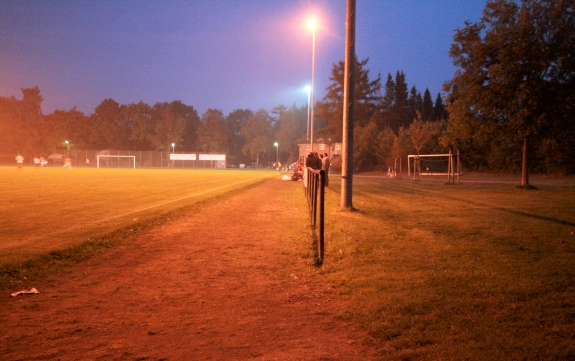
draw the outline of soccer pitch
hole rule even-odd
[[[3,186],[0,195],[0,232],[2,239],[0,246],[0,264],[18,262],[34,255],[72,246],[91,238],[103,236],[132,223],[141,222],[202,201],[249,186],[278,173],[268,171],[131,169],[112,169],[78,168],[70,170],[59,168],[26,168],[20,171],[12,167],[0,167],[0,182]]]

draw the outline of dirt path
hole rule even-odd
[[[53,278],[35,286],[42,294],[12,298],[6,293],[0,297],[0,360],[241,360],[368,360],[373,358],[373,350],[362,344],[367,335],[337,316],[344,307],[337,294],[298,253],[299,233],[307,237],[301,183],[285,182],[274,179],[201,210],[201,214],[192,214],[170,221],[78,266],[74,273]],[[254,199],[259,200],[255,209],[244,209]]]

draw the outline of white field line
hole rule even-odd
[[[253,178],[246,180],[223,186],[210,189],[197,193],[190,194],[185,196],[138,209],[98,220],[88,223],[44,234],[26,239],[21,245],[40,239],[72,231],[105,222],[137,213],[179,201],[213,192],[223,189],[232,187],[243,183],[255,181],[270,177],[266,175],[258,178]]]

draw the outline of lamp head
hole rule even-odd
[[[316,20],[314,19],[309,19],[307,22],[307,26],[313,30],[314,29],[315,29],[316,24]]]

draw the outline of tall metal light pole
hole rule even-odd
[[[67,149],[66,157],[68,158],[69,156],[69,142],[67,139],[65,142]]]
[[[356,0],[347,0],[346,5],[346,27],[345,50],[344,78],[343,101],[343,143],[342,166],[341,197],[341,209],[353,209],[352,199],[353,173],[353,145],[354,123],[354,79],[355,57],[355,33],[356,11]]]
[[[314,121],[314,86],[315,64],[315,33],[316,19],[311,19],[307,21],[307,26],[312,29],[312,73],[311,92],[310,117],[310,141],[311,151],[313,151],[313,145],[314,139],[313,141]]]
[[[311,88],[310,86],[306,86],[305,89],[307,91],[308,95],[308,100],[307,119],[307,141],[311,140],[310,139],[310,104]]]
[[[173,149],[172,154],[172,155],[175,154],[175,143],[173,143],[171,144]],[[173,158],[172,160],[172,168],[174,168],[174,167],[175,162]]]
[[[278,142],[274,142],[274,146],[276,147],[276,164],[279,168],[279,149]]]

